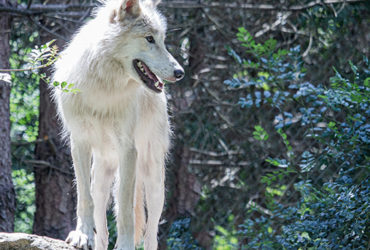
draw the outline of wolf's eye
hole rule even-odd
[[[148,42],[151,43],[155,43],[155,41],[153,37],[154,36],[147,36],[145,37]]]

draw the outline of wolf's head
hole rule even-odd
[[[184,74],[184,70],[174,58],[167,50],[165,46],[166,19],[155,9],[160,0],[119,0],[112,12],[110,18],[110,24],[119,35],[116,50],[115,57],[124,67],[128,74],[135,80],[143,83],[151,90],[158,93],[162,92],[164,84],[163,81],[174,82],[183,78]]]

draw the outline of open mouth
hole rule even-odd
[[[136,59],[134,60],[133,61],[133,65],[138,74],[147,87],[157,93],[159,93],[163,91],[164,84],[163,84],[158,78],[149,68],[143,61]]]

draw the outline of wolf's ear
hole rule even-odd
[[[112,23],[116,21],[121,21],[128,16],[134,17],[138,17],[139,16],[141,11],[140,6],[139,0],[119,0],[119,4],[118,8],[114,10],[112,14],[110,19]]]

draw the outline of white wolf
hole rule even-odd
[[[175,82],[184,76],[184,70],[166,49],[164,43],[166,27],[165,19],[155,10],[159,0],[112,0],[106,2],[96,12],[95,17],[82,27],[65,50],[61,53],[61,57],[55,66],[54,81],[72,83],[81,91],[76,94],[69,94],[57,89],[54,96],[58,107],[58,112],[69,136],[76,178],[78,198],[77,207],[77,223],[76,230],[71,232],[65,241],[78,248],[103,250],[108,248],[108,236],[106,214],[107,205],[113,183],[116,208],[117,238],[115,249],[134,249],[144,232],[144,249],[157,249],[157,239],[158,225],[164,202],[164,164],[169,145],[170,127],[168,119],[166,100],[163,81]]]

